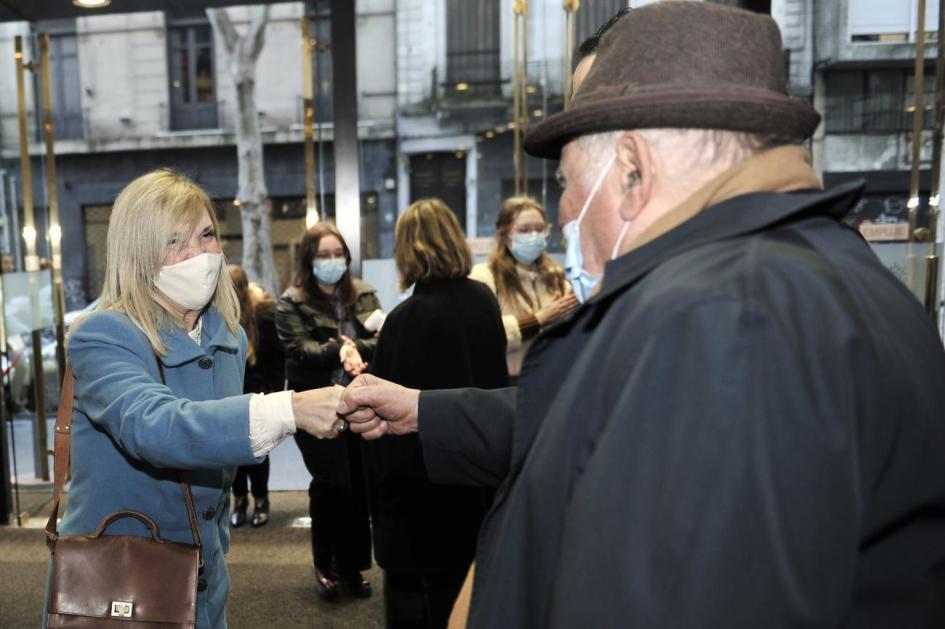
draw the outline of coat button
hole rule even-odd
[[[207,507],[203,512],[203,517],[207,520],[211,520],[215,515],[216,511],[214,507]]]
[[[213,366],[213,362],[211,358],[203,357],[198,362],[199,367],[203,369],[209,369]]]
[[[199,578],[197,584],[197,591],[202,592],[207,590],[208,584],[207,580],[204,578]]]

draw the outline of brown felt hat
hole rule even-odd
[[[677,0],[647,5],[626,15],[602,38],[592,68],[566,111],[553,115],[530,129],[525,139],[525,149],[534,156],[557,159],[564,144],[581,135],[624,129],[657,128],[693,128],[731,130],[801,140],[811,137],[821,118],[811,106],[788,95],[785,61],[779,29],[769,16],[706,2]]]

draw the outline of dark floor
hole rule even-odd
[[[303,492],[275,492],[271,494],[272,514],[270,523],[258,529],[245,526],[233,531],[228,562],[232,584],[227,613],[229,627],[236,629],[314,627],[321,629],[348,628],[367,629],[383,626],[381,576],[377,567],[365,575],[374,583],[375,597],[365,600],[344,599],[334,604],[322,602],[314,591],[308,529],[291,527],[292,520],[307,515],[307,494]],[[41,617],[48,556],[41,528],[0,527],[0,628],[38,628]],[[40,527],[44,521],[41,511],[31,523]]]

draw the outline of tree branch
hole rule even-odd
[[[228,52],[232,54],[239,42],[239,37],[230,19],[226,9],[207,9],[206,12],[214,31],[220,35],[223,40]]]
[[[269,19],[270,5],[265,5],[261,7],[254,7],[250,25],[243,41],[250,45],[247,51],[249,58],[255,61],[263,48],[265,40],[265,28]]]

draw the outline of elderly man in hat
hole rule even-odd
[[[863,190],[858,183],[823,192],[802,146],[820,120],[808,105],[788,98],[779,30],[769,17],[707,3],[665,1],[629,13],[602,38],[595,60],[570,109],[534,127],[525,141],[531,154],[561,159],[561,218],[568,241],[568,275],[585,305],[541,334],[526,357],[518,392],[414,391],[366,376],[349,386],[338,410],[367,438],[418,431],[428,473],[434,481],[499,485],[495,503],[481,530],[469,627],[819,628],[942,627],[945,621],[945,353],[933,321],[842,220]]]

